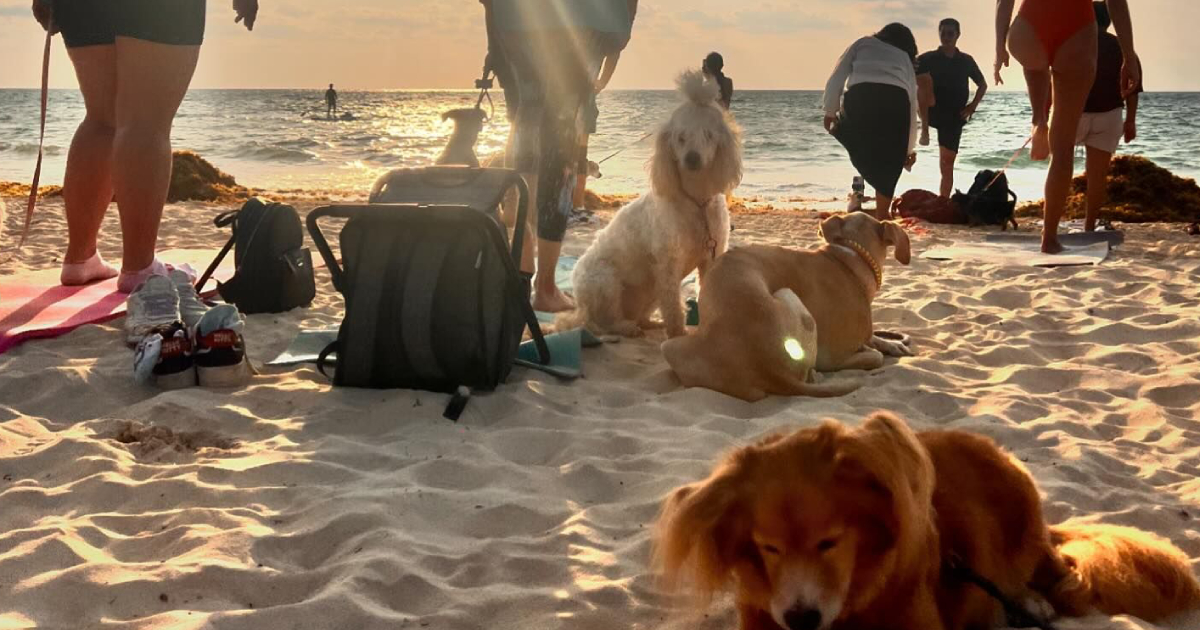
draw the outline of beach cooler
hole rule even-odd
[[[323,206],[307,216],[307,228],[331,274],[334,287],[345,296],[346,310],[335,341],[321,353],[318,368],[334,363],[333,383],[339,386],[418,389],[454,393],[446,415],[456,420],[471,389],[490,391],[507,379],[526,328],[530,331],[540,363],[550,363],[550,354],[529,298],[531,280],[518,270],[530,196],[523,178],[514,170],[453,166],[391,170],[376,181],[367,204]],[[514,185],[519,191],[518,216],[511,247],[498,209],[504,196]],[[347,218],[339,233],[340,257],[333,252],[319,224],[323,218]]]

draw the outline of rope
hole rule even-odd
[[[654,134],[654,132],[652,131],[647,133],[637,140],[619,149],[601,160],[597,161],[597,164],[601,164],[630,148],[640,143]]]
[[[29,233],[32,218],[36,205],[42,164],[48,99],[48,76],[53,30],[48,27],[44,45],[40,99],[40,127],[38,152],[29,195],[22,232],[15,250],[11,255],[0,262],[5,262],[18,256],[25,243]]]

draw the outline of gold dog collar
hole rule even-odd
[[[882,287],[882,269],[880,265],[861,244],[849,239],[842,239],[840,244],[843,244],[852,249],[869,265],[874,275],[877,289]]]

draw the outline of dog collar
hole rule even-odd
[[[841,239],[838,244],[848,247],[857,253],[860,258],[864,260],[872,270],[876,285],[877,290],[882,287],[882,269],[880,265],[862,245],[850,239]]]
[[[709,254],[710,260],[715,260],[717,256],[717,241],[712,234],[707,215],[707,207],[716,199],[715,195],[706,202],[702,203],[685,192],[685,196],[697,206],[700,212],[700,216],[706,236],[705,247]]]

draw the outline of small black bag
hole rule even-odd
[[[372,192],[369,204],[330,206],[314,209],[307,217],[308,231],[330,270],[334,286],[345,296],[345,313],[336,341],[323,352],[317,366],[323,371],[329,354],[336,354],[335,385],[374,388],[405,388],[458,393],[462,387],[491,391],[508,376],[527,326],[545,364],[550,356],[529,299],[530,279],[518,269],[529,196],[523,179],[513,170],[440,166],[416,169],[396,169],[382,176]],[[518,215],[511,253],[497,207],[507,191],[515,185],[519,191]],[[348,218],[340,233],[340,264],[317,223],[323,217]],[[455,418],[465,400],[452,401],[446,417]]]
[[[236,305],[242,313],[277,313],[310,304],[315,296],[315,283],[311,253],[303,244],[303,228],[295,208],[289,205],[252,198],[239,210],[224,213],[215,217],[214,224],[219,227],[231,226],[233,234],[216,258],[196,284],[198,292],[230,250],[234,249],[236,272],[228,282],[218,284],[218,292],[226,302]]]
[[[966,195],[957,190],[952,198],[963,210],[970,225],[1000,225],[1006,230],[1009,223],[1016,229],[1015,210],[1018,196],[1009,188],[1006,175],[1002,172],[982,170],[976,176],[972,185]]]

